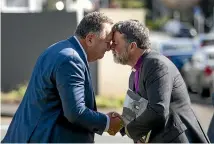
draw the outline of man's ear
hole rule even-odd
[[[135,50],[137,47],[137,43],[135,42],[131,42],[130,46],[130,50]]]
[[[87,46],[91,47],[92,46],[94,42],[94,38],[95,34],[91,33],[90,33],[88,34],[87,34],[85,39],[86,41]]]

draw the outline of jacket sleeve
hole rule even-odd
[[[85,128],[92,132],[93,132],[97,133],[101,135],[105,129],[106,127],[107,119],[106,115],[92,110],[86,107],[84,99],[85,99],[85,87],[84,85],[85,81],[85,77],[84,73],[86,68],[85,67],[84,63],[82,62],[80,58],[73,56],[75,57],[70,57],[65,60],[64,61],[59,67],[56,72],[56,83],[59,94],[62,104],[64,115],[68,120],[70,122]]]
[[[142,114],[127,125],[127,129],[132,139],[136,140],[136,141],[140,139],[141,137],[146,135],[149,131],[158,127],[161,125],[164,126],[164,124],[169,113],[169,107],[171,95],[172,87],[172,79],[168,70],[168,67],[163,63],[157,60],[153,60],[143,66],[144,68],[144,84],[148,99],[148,104],[147,108]]]

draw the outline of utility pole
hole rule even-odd
[[[198,33],[204,33],[204,23],[205,19],[201,12],[201,11],[199,7],[195,7],[194,12],[194,26],[196,29]]]

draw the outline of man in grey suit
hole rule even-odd
[[[144,111],[125,126],[125,133],[136,142],[141,142],[146,140],[141,137],[150,136],[147,142],[170,143],[207,143],[209,140],[203,130],[191,107],[191,103],[184,80],[174,64],[169,59],[155,51],[151,50],[149,35],[149,30],[141,23],[135,20],[129,20],[125,21],[119,22],[113,26],[113,37],[112,50],[115,62],[118,63],[131,66],[133,71],[130,76],[129,87],[129,95],[132,90],[134,94],[144,98],[148,102]]]
[[[110,50],[110,42],[112,38],[111,34],[112,20],[101,13],[97,12],[93,12],[85,16],[77,27],[75,35],[65,40],[63,40],[52,45],[41,54],[38,59],[35,66],[25,94],[19,107],[13,118],[6,135],[2,142],[11,143],[94,143],[94,133],[101,134],[106,131],[113,136],[120,128],[120,124],[121,120],[117,117],[112,117],[112,113],[104,114],[97,111],[95,96],[92,85],[88,62],[92,62],[102,58],[106,51]]]

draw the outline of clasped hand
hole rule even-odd
[[[107,114],[109,116],[110,120],[109,128],[107,132],[111,135],[115,136],[114,135],[119,131],[120,131],[120,130],[124,125],[121,115],[115,112],[111,112]]]

